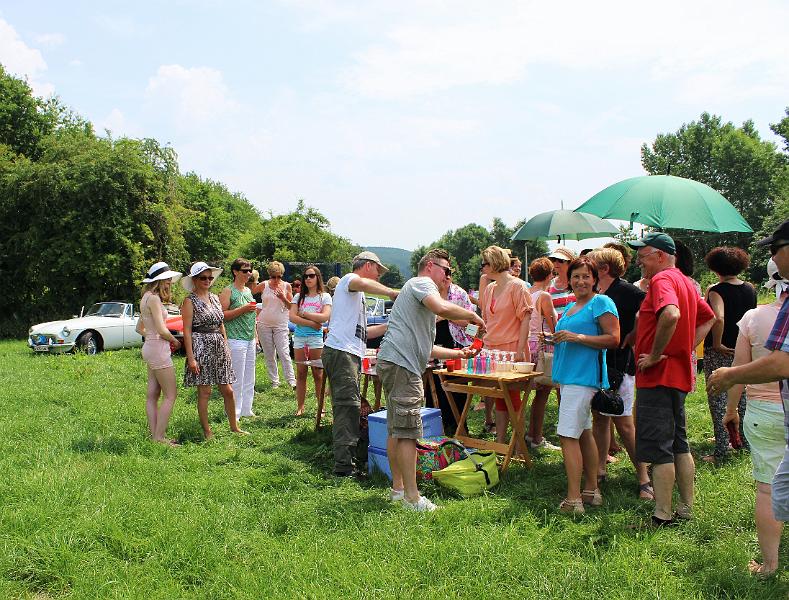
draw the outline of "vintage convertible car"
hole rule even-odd
[[[84,316],[64,320],[48,322],[35,325],[29,329],[28,346],[37,352],[63,353],[76,349],[82,349],[88,354],[95,354],[100,351],[142,346],[144,340],[135,330],[139,316],[134,310],[133,304],[122,302],[101,302],[93,305]]]

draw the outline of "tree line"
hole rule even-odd
[[[179,271],[186,271],[194,259],[226,267],[236,256],[248,256],[260,264],[275,259],[282,261],[348,262],[361,249],[349,240],[331,232],[329,220],[301,200],[295,211],[283,215],[262,214],[243,195],[229,191],[223,184],[192,173],[180,174],[175,150],[152,139],[130,139],[96,135],[91,124],[64,107],[57,99],[43,100],[34,96],[26,81],[10,76],[0,65],[0,272],[5,275],[5,292],[0,300],[0,337],[24,335],[31,323],[65,317],[97,301],[138,299],[141,278],[152,263],[163,260]]]
[[[226,266],[237,256],[245,256],[261,264],[271,260],[348,264],[361,247],[331,231],[329,219],[300,200],[295,211],[279,215],[261,213],[244,196],[195,173],[180,173],[176,151],[150,138],[134,139],[97,135],[92,124],[55,99],[36,98],[25,80],[10,76],[0,64],[0,273],[5,275],[5,292],[0,298],[0,337],[24,335],[32,323],[66,316],[95,301],[137,299],[140,281],[149,265],[162,259],[183,272],[194,259]],[[789,213],[789,108],[782,120],[770,127],[783,141],[783,149],[761,138],[750,120],[739,127],[707,113],[673,133],[663,134],[641,148],[642,164],[649,174],[670,173],[699,180],[722,192],[739,210],[758,234],[702,234],[680,230],[668,232],[689,244],[700,266],[705,252],[716,245],[733,244],[750,249],[753,257],[751,280],[763,281],[766,250],[753,247],[754,240],[770,233]],[[477,285],[481,250],[492,243],[510,249],[525,262],[548,252],[544,242],[512,242],[511,237],[524,221],[510,227],[496,217],[488,228],[472,222],[414,250],[411,269],[428,248],[440,246],[452,253],[457,282],[467,289]],[[399,270],[393,267],[385,282],[395,288],[403,283]]]

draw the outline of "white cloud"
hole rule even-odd
[[[71,67],[79,67],[83,66],[83,64],[82,60],[78,59],[73,59],[69,61],[68,65]]]
[[[402,13],[396,18],[379,20],[368,34],[377,41],[354,56],[355,63],[341,73],[341,80],[350,90],[372,98],[398,99],[439,92],[458,86],[499,85],[524,80],[532,66],[544,66],[605,72],[622,66],[644,68],[657,79],[685,81],[711,69],[729,73],[731,80],[724,91],[735,91],[753,67],[764,68],[769,80],[763,82],[764,91],[786,90],[789,41],[783,27],[789,20],[789,5],[777,1],[759,0],[746,4],[729,0],[686,3],[679,0],[667,0],[657,10],[651,5],[618,0],[602,4],[583,1],[527,4],[516,0],[502,1],[481,11],[478,3],[468,0],[453,2],[401,2]],[[321,2],[312,8],[325,11],[329,19],[354,18],[331,2]],[[369,11],[362,11],[356,18],[368,25],[373,18]]]
[[[22,77],[26,77],[34,93],[39,96],[50,96],[54,91],[54,85],[41,80],[41,76],[47,69],[47,65],[40,51],[27,45],[20,37],[14,27],[4,20],[0,19],[0,61],[10,73]]]
[[[98,120],[95,124],[97,131],[103,133],[106,129],[114,138],[123,137],[130,137],[135,138],[144,136],[144,132],[138,127],[131,123],[123,112],[118,108],[114,108],[106,116]]]
[[[42,33],[34,36],[34,40],[37,44],[48,47],[55,47],[63,44],[66,39],[64,34],[60,33]]]
[[[199,67],[187,68],[177,64],[160,66],[154,76],[150,78],[146,90],[146,96],[150,104],[172,116],[181,127],[190,127],[211,121],[226,119],[238,110],[239,105],[232,97],[220,71],[207,67]]]

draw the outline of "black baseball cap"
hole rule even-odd
[[[789,219],[787,219],[774,231],[772,235],[757,242],[757,246],[763,246],[770,245],[778,241],[789,241]]]
[[[632,248],[636,249],[647,246],[653,247],[672,255],[676,255],[676,246],[674,240],[666,234],[661,232],[650,232],[642,237],[641,239],[628,242],[628,245]]]

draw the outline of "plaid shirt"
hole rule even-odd
[[[785,352],[789,352],[789,298],[783,304],[776,319],[775,323],[765,345],[765,348],[772,351],[779,350]],[[785,379],[780,382],[781,394],[783,402],[785,417],[785,424],[787,445],[789,445],[789,379]]]

